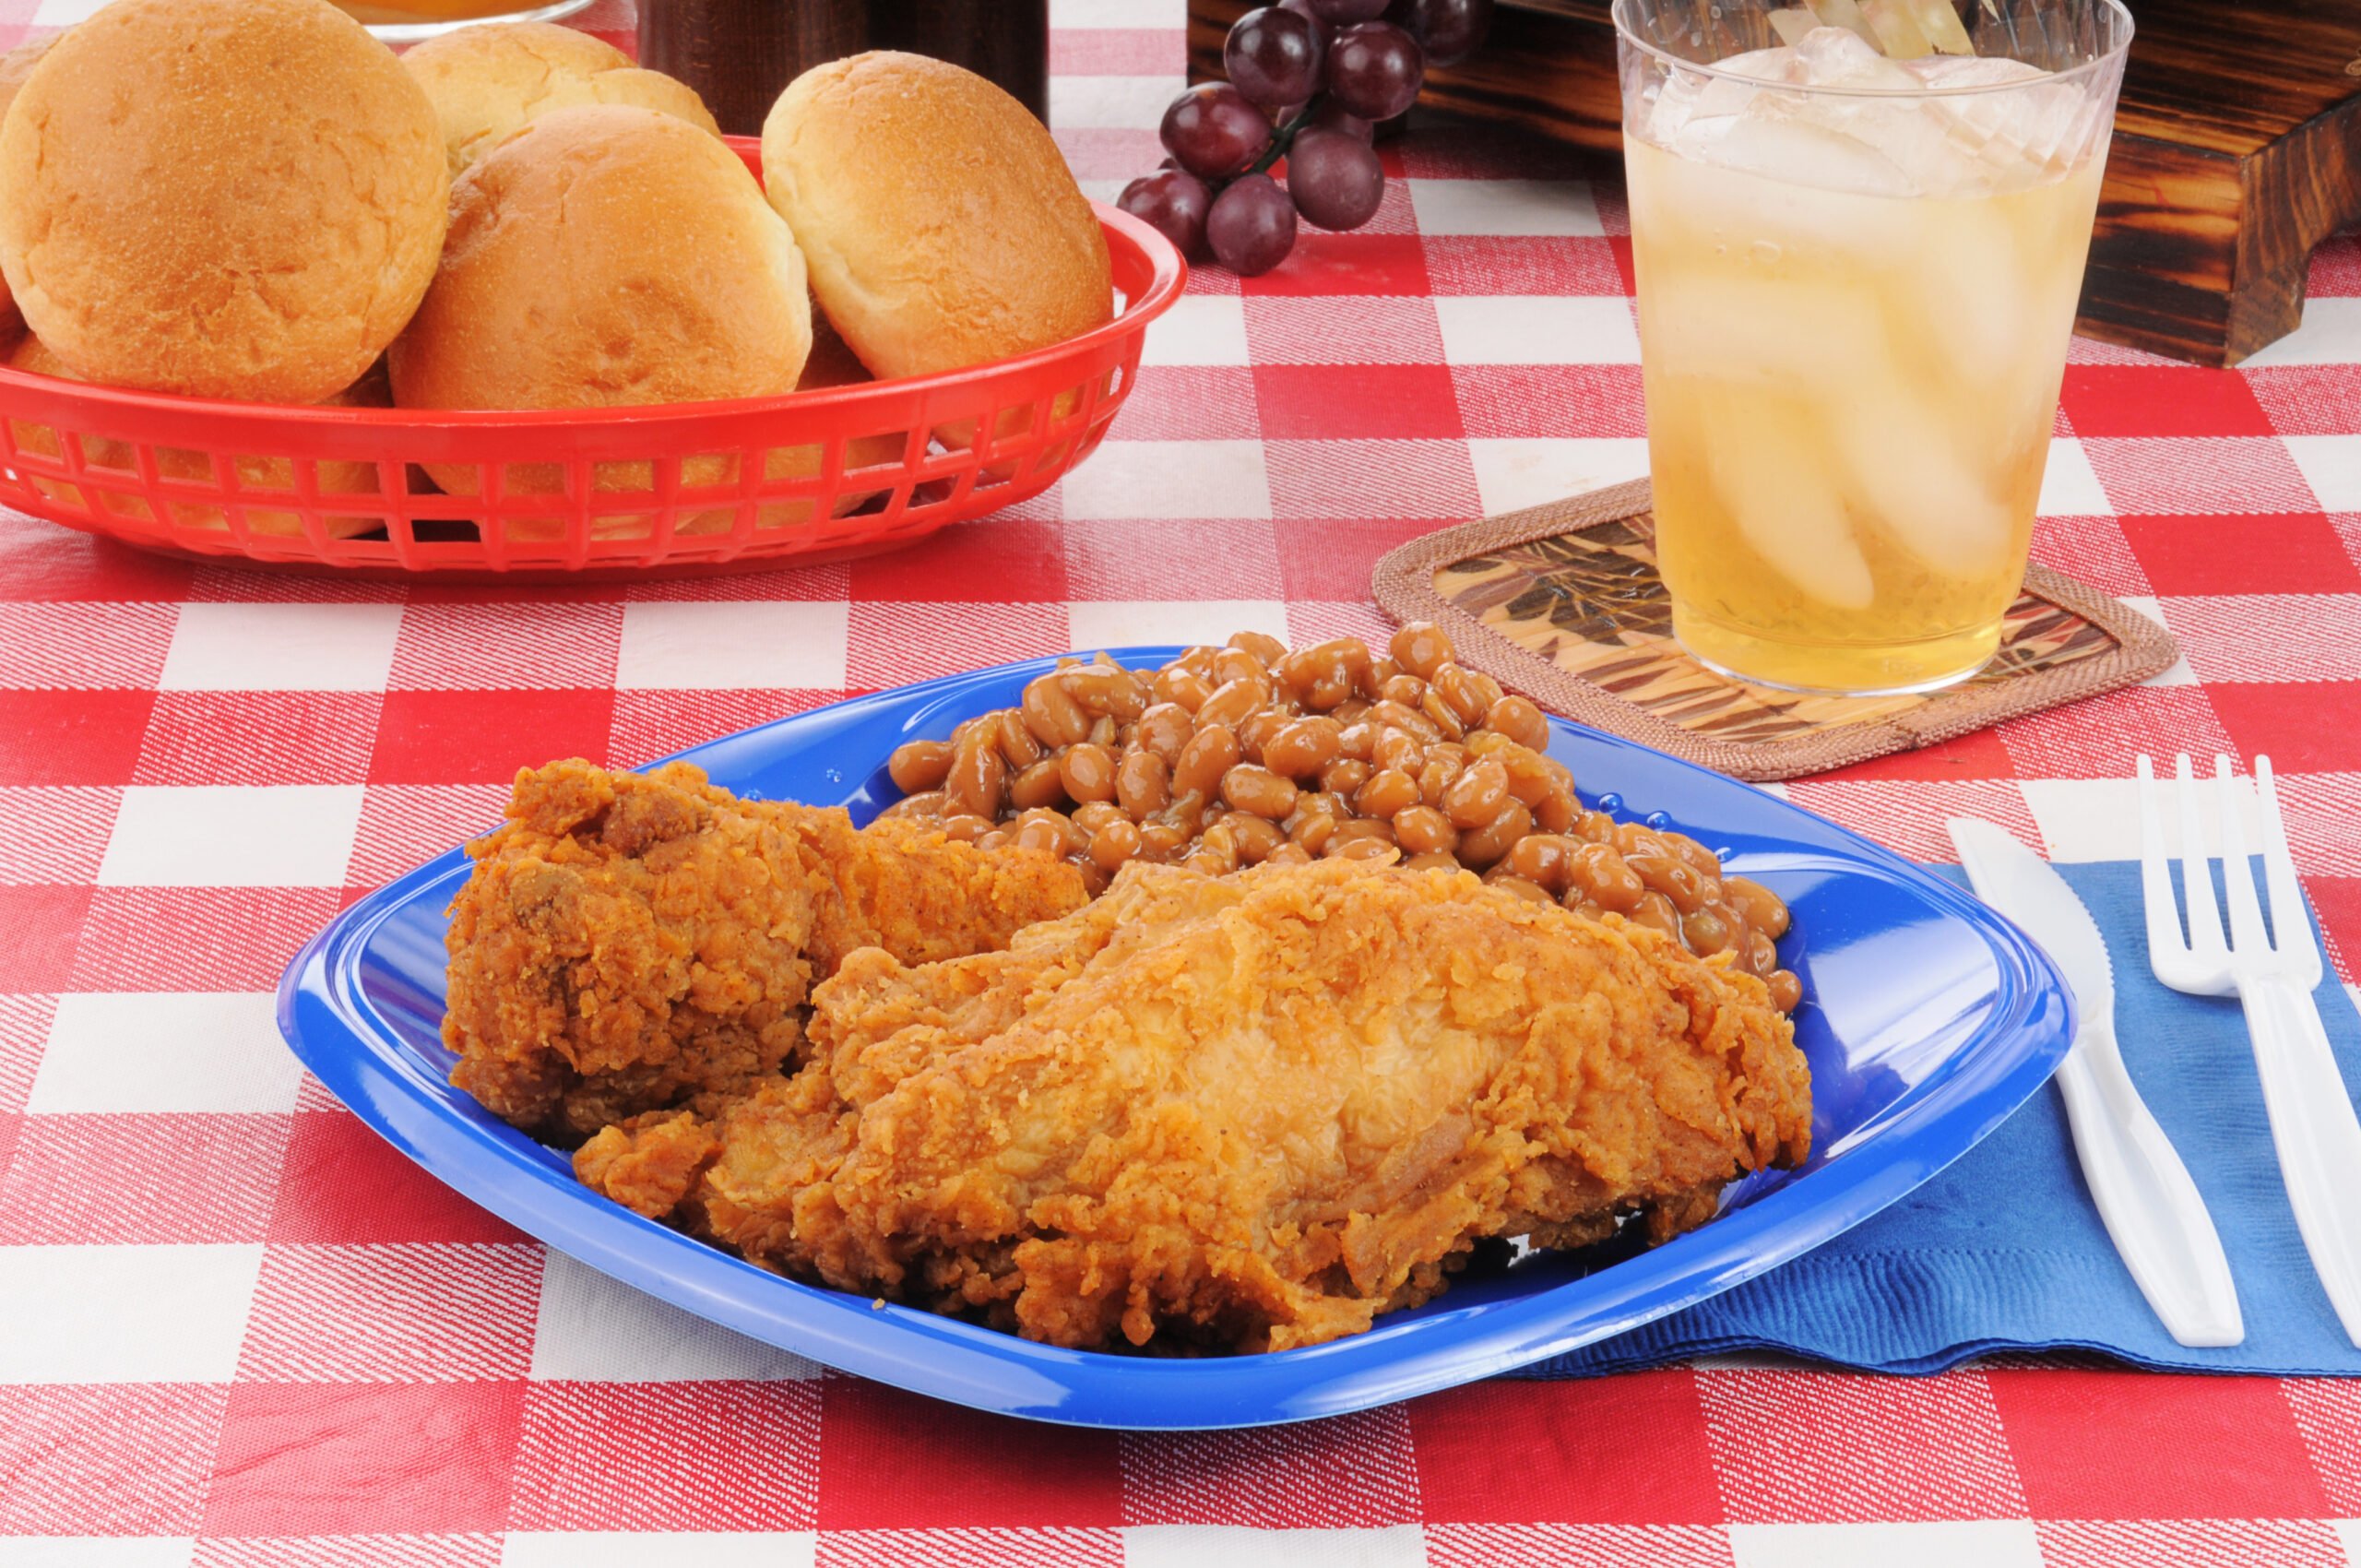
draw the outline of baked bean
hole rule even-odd
[[[1410,709],[1418,707],[1428,694],[1427,683],[1413,676],[1404,674],[1394,676],[1383,683],[1371,700],[1392,701]]]
[[[1339,746],[1341,754],[1345,757],[1364,762],[1372,760],[1375,744],[1382,732],[1377,725],[1365,719],[1349,721],[1340,719]]]
[[[943,814],[943,796],[939,790],[908,795],[884,808],[879,814],[881,817],[939,819]]]
[[[1455,747],[1439,745],[1428,749],[1418,777],[1421,799],[1429,807],[1442,808],[1449,790],[1466,767],[1465,754]]]
[[[1211,724],[1199,727],[1172,769],[1171,788],[1175,796],[1194,795],[1203,800],[1212,797],[1223,775],[1239,763],[1241,753],[1233,732],[1224,725]]]
[[[1530,811],[1521,803],[1509,799],[1496,818],[1479,826],[1462,831],[1456,851],[1463,862],[1471,866],[1488,866],[1501,858],[1516,841],[1529,832],[1533,825]]]
[[[1021,820],[1013,840],[1017,847],[1050,855],[1062,857],[1067,852],[1071,826],[1070,820],[1051,813],[1052,821],[1029,814]]]
[[[1702,876],[1693,866],[1671,854],[1625,854],[1624,862],[1652,889],[1666,896],[1682,915],[1693,913],[1714,901],[1720,892],[1718,881]]]
[[[1312,645],[1306,650],[1309,657],[1324,666],[1341,666],[1356,683],[1365,675],[1372,664],[1370,650],[1361,637],[1341,636]]]
[[[1399,854],[1396,847],[1388,839],[1371,836],[1357,836],[1349,838],[1332,838],[1325,852],[1326,858],[1360,859],[1375,860],[1394,858]]]
[[[1670,849],[1655,831],[1639,823],[1622,823],[1615,826],[1611,838],[1619,852],[1627,857],[1637,855],[1657,858],[1670,858]]]
[[[1119,766],[1116,778],[1117,799],[1124,812],[1135,820],[1143,820],[1164,808],[1169,802],[1169,769],[1163,758],[1153,751],[1127,751]]]
[[[1580,814],[1579,804],[1571,795],[1552,793],[1532,806],[1536,825],[1545,832],[1564,836],[1572,828]]]
[[[1192,838],[1203,832],[1208,822],[1206,798],[1202,794],[1176,790],[1168,803],[1154,818],[1157,822],[1177,828],[1186,837]]]
[[[1789,970],[1778,969],[1770,975],[1766,981],[1773,1004],[1782,1012],[1791,1013],[1799,1005],[1801,999],[1801,989],[1799,978]]]
[[[1406,672],[1398,663],[1390,657],[1372,659],[1368,671],[1361,677],[1360,685],[1371,701],[1375,699],[1387,682]]]
[[[1225,820],[1238,841],[1240,858],[1245,864],[1259,864],[1267,860],[1272,852],[1287,841],[1276,823],[1267,818],[1240,812]]]
[[[1154,702],[1175,704],[1190,714],[1194,714],[1215,689],[1212,683],[1202,675],[1192,671],[1169,669],[1157,675],[1150,689]]]
[[[1231,680],[1216,689],[1196,710],[1195,720],[1200,729],[1214,724],[1234,729],[1240,720],[1268,703],[1270,695],[1267,683],[1259,679]]]
[[[1131,673],[1110,666],[1094,665],[1063,672],[1060,683],[1080,708],[1091,714],[1128,722],[1136,719],[1146,706],[1146,697]]]
[[[1701,956],[1733,950],[1738,944],[1739,928],[1715,906],[1709,905],[1704,908],[1684,915],[1682,921],[1682,932],[1684,943],[1691,952]]]
[[[1775,945],[1760,929],[1750,928],[1746,931],[1741,950],[1741,960],[1747,969],[1760,978],[1767,978],[1778,968]]]
[[[1489,885],[1514,895],[1525,899],[1544,904],[1556,904],[1556,897],[1545,888],[1518,875],[1511,874],[1487,875],[1485,880]]]
[[[1679,834],[1664,834],[1663,837],[1669,849],[1679,858],[1686,861],[1703,876],[1718,880],[1721,873],[1720,861],[1714,852],[1697,840]]]
[[[1587,841],[1613,845],[1618,826],[1611,817],[1602,811],[1587,810],[1580,814],[1572,830],[1574,835]]]
[[[1214,659],[1219,650],[1211,645],[1197,645],[1187,649],[1174,664],[1181,669],[1210,680]]]
[[[1087,835],[1095,835],[1104,827],[1117,821],[1130,821],[1118,804],[1109,801],[1101,800],[1078,804],[1071,814],[1075,826]]]
[[[1759,884],[1743,877],[1727,877],[1723,880],[1724,897],[1740,915],[1748,925],[1774,941],[1786,933],[1790,918],[1788,909],[1775,896]]]
[[[1562,906],[1577,915],[1595,921],[1602,920],[1606,911],[1596,904],[1578,897],[1576,892],[1570,890],[1562,898]]]
[[[1417,781],[1408,774],[1393,767],[1376,772],[1355,794],[1352,801],[1356,809],[1367,818],[1391,819],[1399,813],[1421,802]]]
[[[1454,661],[1437,667],[1430,679],[1430,692],[1453,711],[1463,725],[1477,722],[1482,717],[1486,707],[1480,705],[1482,692],[1470,672]]]
[[[1644,894],[1628,916],[1634,923],[1656,930],[1678,942],[1681,936],[1679,912],[1663,894],[1652,891]]]
[[[1405,808],[1391,818],[1395,840],[1402,849],[1415,855],[1430,854],[1451,855],[1457,849],[1459,833],[1443,814],[1430,805],[1421,804]]]
[[[1300,778],[1317,774],[1340,756],[1342,728],[1331,718],[1314,715],[1299,718],[1285,723],[1264,741],[1261,748],[1263,765],[1288,778]]]
[[[1505,806],[1513,799],[1509,795],[1506,771],[1499,762],[1489,757],[1477,761],[1464,771],[1453,784],[1444,800],[1443,809],[1457,827],[1475,828],[1490,824],[1503,815]]]
[[[1244,754],[1250,758],[1262,756],[1270,740],[1292,720],[1292,715],[1275,706],[1261,708],[1250,714],[1234,728]]]
[[[1497,680],[1480,671],[1465,669],[1465,677],[1472,684],[1477,696],[1481,704],[1478,718],[1505,695]]]
[[[1312,812],[1297,817],[1287,831],[1290,842],[1311,855],[1321,855],[1337,828],[1339,819],[1325,812]]]
[[[1567,863],[1567,897],[1578,897],[1613,912],[1629,913],[1635,909],[1648,891],[1646,885],[1608,844],[1585,841],[1573,847]]]
[[[1550,733],[1547,719],[1533,703],[1521,696],[1503,695],[1486,711],[1483,722],[1486,729],[1535,751],[1546,748]]]
[[[980,732],[973,732],[959,749],[943,785],[947,806],[955,814],[979,816],[990,820],[997,816],[1003,799],[1007,764],[996,747],[983,740]]]
[[[1299,792],[1296,783],[1267,768],[1251,764],[1243,764],[1229,768],[1221,780],[1221,798],[1235,810],[1275,821],[1291,814]]]
[[[1086,738],[1087,742],[1111,750],[1118,742],[1118,727],[1111,717],[1100,717],[1094,721]]]
[[[1417,738],[1401,730],[1389,728],[1378,731],[1370,760],[1377,768],[1388,768],[1415,775],[1424,766],[1424,748]]]
[[[1077,802],[1104,801],[1115,797],[1117,768],[1115,758],[1101,745],[1086,742],[1065,749],[1057,763],[1065,793]]]
[[[1419,710],[1433,722],[1439,731],[1446,740],[1455,742],[1465,737],[1468,727],[1453,707],[1431,686],[1419,705]]]
[[[1183,863],[1216,875],[1225,875],[1238,869],[1240,862],[1239,846],[1234,831],[1225,823],[1218,823],[1204,831],[1195,849],[1184,857]]]
[[[1350,725],[1365,714],[1370,705],[1368,701],[1359,697],[1352,697],[1337,705],[1328,714],[1341,725]]]
[[[1422,742],[1431,742],[1443,738],[1434,722],[1422,712],[1392,701],[1380,701],[1372,706],[1370,714],[1371,720],[1382,726],[1389,726],[1406,731]]]
[[[1406,869],[1420,871],[1434,870],[1458,871],[1462,868],[1454,856],[1449,853],[1430,853],[1415,854],[1403,862]]]
[[[998,717],[997,742],[1003,755],[1013,773],[1021,772],[1044,759],[1048,752],[1033,734],[1021,711],[1003,709]]]
[[[1311,863],[1312,857],[1300,846],[1290,841],[1279,844],[1265,856],[1262,863],[1276,865],[1300,865]]]
[[[1439,627],[1429,622],[1405,623],[1393,636],[1390,645],[1391,657],[1406,671],[1423,679],[1430,676],[1437,668],[1453,659],[1453,649],[1447,637]]]
[[[1212,677],[1217,686],[1239,681],[1246,681],[1265,686],[1269,684],[1270,673],[1264,663],[1252,653],[1234,646],[1222,650],[1215,656]]]
[[[1010,831],[1003,828],[993,828],[974,840],[976,847],[985,850],[997,850],[1008,845],[1012,837]]]
[[[1529,806],[1534,806],[1556,792],[1555,781],[1542,764],[1544,759],[1529,748],[1514,743],[1504,743],[1489,749],[1487,755],[1501,766],[1506,777],[1508,790],[1513,796]]]
[[[1169,766],[1176,762],[1194,731],[1194,722],[1188,709],[1176,703],[1164,702],[1151,706],[1144,711],[1134,725],[1133,742],[1158,757]]]
[[[1501,862],[1512,873],[1555,893],[1563,893],[1569,885],[1570,867],[1575,846],[1567,839],[1546,832],[1525,835],[1513,845]]]
[[[1267,667],[1274,666],[1287,655],[1288,649],[1278,639],[1264,633],[1252,631],[1240,631],[1227,640],[1230,648],[1242,650],[1252,655],[1262,664]]]
[[[951,745],[932,741],[913,741],[896,748],[888,759],[888,774],[896,787],[906,797],[933,790],[942,784],[949,772],[954,754]]]
[[[953,814],[942,819],[941,829],[946,837],[957,841],[974,843],[994,828],[991,819],[966,814]]]
[[[1351,796],[1372,776],[1372,770],[1368,763],[1341,757],[1320,771],[1318,781],[1321,790]]]
[[[1181,848],[1188,843],[1191,836],[1173,825],[1158,822],[1142,824],[1139,828],[1141,856],[1161,863],[1169,863]]]
[[[1020,708],[1028,729],[1042,743],[1052,746],[1071,745],[1087,737],[1091,718],[1079,707],[1054,673],[1038,677],[1024,688]]]
[[[1062,766],[1059,760],[1045,757],[1016,774],[1008,784],[1009,802],[1021,811],[1051,806],[1065,799],[1067,792],[1062,778]]]

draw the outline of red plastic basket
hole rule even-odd
[[[1097,203],[1121,303],[1112,322],[1072,340],[1003,362],[932,375],[754,399],[585,410],[487,412],[269,406],[185,398],[85,385],[0,367],[0,504],[148,549],[361,573],[706,570],[831,559],[896,548],[949,524],[987,515],[1042,491],[1095,449],[1134,382],[1146,327],[1180,294],[1187,268],[1174,247],[1150,226]],[[759,176],[753,138],[730,138]],[[455,482],[439,489],[421,465]]]

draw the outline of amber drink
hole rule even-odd
[[[1707,664],[1762,683],[1811,691],[1860,693],[1927,690],[1969,677],[1991,659],[2022,580],[2092,228],[2130,20],[2112,1],[1976,9],[1973,34],[1945,0],[1848,0],[1771,12],[1729,4],[1662,16],[1645,0],[1617,0],[1626,102],[1626,159],[1658,552],[1680,642]]]

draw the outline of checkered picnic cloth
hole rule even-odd
[[[1384,549],[1428,529],[1641,474],[1643,422],[1622,201],[1560,152],[1487,131],[1436,126],[1392,148],[1386,205],[1362,233],[1306,237],[1289,265],[1259,280],[1207,271],[1151,338],[1137,389],[1104,448],[1053,493],[896,556],[793,573],[575,589],[357,584],[197,566],[130,553],[21,517],[0,523],[0,1565],[90,1565],[1066,1564],[1707,1565],[2330,1564],[2361,1556],[2361,1384],[2159,1375],[2024,1360],[1909,1380],[1721,1362],[1589,1382],[1492,1382],[1323,1423],[1227,1434],[1123,1435],[1014,1424],[835,1374],[684,1317],[537,1245],[411,1168],[307,1079],[277,1039],[269,992],[290,954],[347,901],[492,819],[516,766],[573,753],[623,765],[849,693],[1074,646],[1217,638],[1244,626],[1298,639],[1380,631],[1368,569]],[[1795,801],[1929,859],[1948,814],[1992,817],[2066,860],[2130,857],[2131,752],[2270,752],[2281,766],[2298,860],[2349,980],[2361,931],[2361,244],[2319,257],[2306,327],[2237,373],[2207,372],[2078,342],[2045,488],[2035,555],[2165,620],[2188,659],[2148,685],[1786,789]],[[1157,163],[1154,124],[1181,69],[1179,0],[1063,0],[1052,118],[1094,195]],[[78,19],[96,0],[0,0],[0,39]],[[627,37],[632,18],[607,0],[589,26]]]

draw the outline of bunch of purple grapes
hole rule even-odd
[[[1299,218],[1322,229],[1346,232],[1368,223],[1382,200],[1384,175],[1372,146],[1375,125],[1404,113],[1418,97],[1428,65],[1453,65],[1476,52],[1489,26],[1493,0],[1283,0],[1243,15],[1228,34],[1223,53],[1228,81],[1203,83],[1177,97],[1163,117],[1159,135],[1169,156],[1161,168],[1128,184],[1117,205],[1164,232],[1193,263],[1209,255],[1240,276],[1255,276],[1279,265],[1294,245]],[[1285,159],[1285,186],[1269,172]]]

